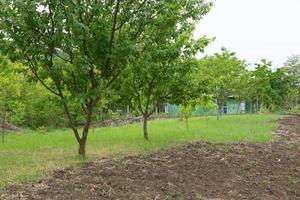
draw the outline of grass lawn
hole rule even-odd
[[[142,129],[142,124],[136,124],[119,127],[109,128],[100,128],[90,131],[87,146],[87,158],[83,159],[77,156],[77,144],[71,130],[57,130],[43,133],[39,132],[27,131],[23,133],[14,134],[10,134],[6,136],[5,144],[0,144],[0,188],[13,184],[35,179],[44,175],[50,170],[63,168],[75,164],[94,160],[109,155],[119,155],[141,153],[157,150],[170,147],[171,145],[194,141],[229,142],[238,142],[242,141],[251,142],[269,142],[272,138],[271,132],[276,126],[275,121],[282,116],[279,115],[242,115],[238,116],[225,116],[216,121],[216,117],[212,117],[207,121],[203,118],[194,118],[189,120],[189,131],[186,130],[185,122],[174,119],[157,120],[149,122],[149,133],[150,141],[146,142],[143,138]]]

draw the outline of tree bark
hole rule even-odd
[[[143,131],[145,140],[147,140],[149,139],[148,134],[148,117],[150,117],[152,113],[153,114],[155,110],[153,106],[153,108],[151,112],[149,112],[149,110],[150,98],[152,89],[152,85],[150,83],[148,90],[146,102],[145,109],[143,112],[140,96],[138,92],[138,102],[139,108],[143,116]]]
[[[185,117],[186,126],[187,130],[189,130],[188,121],[188,117]]]
[[[2,126],[2,143],[4,143],[5,132],[5,128],[6,114],[6,107],[7,101],[6,103],[7,99],[7,95],[5,92],[4,96],[3,105],[3,111],[2,115],[3,113]]]
[[[4,114],[3,119],[2,127],[3,125],[2,130],[2,143],[4,143],[5,133],[5,128],[6,114],[4,110],[3,116]]]
[[[219,119],[222,114],[223,116],[223,104],[219,104],[218,107],[218,112],[217,119]]]
[[[79,144],[79,155],[83,155],[81,156],[85,157],[85,151],[86,143],[88,135],[92,120],[93,110],[93,109],[95,105],[96,101],[92,99],[91,98],[87,106],[87,115],[86,122],[83,128],[82,137],[78,142]]]
[[[221,116],[223,116],[224,112],[224,104],[221,104]]]
[[[236,114],[239,114],[240,106],[241,106],[241,102],[239,100],[238,106],[236,112]]]
[[[258,114],[259,110],[259,107],[258,96],[256,99],[256,111]]]
[[[147,140],[149,139],[148,136],[148,116],[144,116],[143,127],[144,138]]]
[[[83,156],[84,158],[86,154],[86,139],[81,139],[79,142],[79,150],[78,151],[79,155]]]

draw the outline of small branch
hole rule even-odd
[[[67,106],[66,100],[61,90],[59,88],[59,95],[63,104],[64,110],[67,116],[69,121],[70,127],[72,129],[76,139],[78,143],[79,143],[81,139],[79,135],[78,131],[76,127],[70,112],[69,109],[68,104]]]
[[[82,139],[83,140],[85,141],[87,138],[89,129],[92,121],[93,109],[95,105],[95,101],[92,99],[90,99],[88,104],[87,107],[87,115],[86,122],[83,128]]]
[[[119,76],[119,74],[118,74],[114,76],[108,83],[106,87],[109,88],[107,87],[111,87],[110,86]]]
[[[129,15],[127,16],[130,16],[126,18],[122,23],[117,26],[116,25],[115,31],[121,29],[124,25],[129,19],[129,18],[139,12],[142,7],[146,4],[147,0],[144,0],[137,9],[137,10],[132,13]]]
[[[56,52],[55,55],[62,60],[71,64],[73,64],[72,60],[66,59],[68,58],[63,58],[63,57],[59,55],[60,54]]]
[[[138,106],[139,109],[143,116],[144,114],[145,116],[145,111],[144,113],[142,106],[139,92],[137,92]]]
[[[39,76],[37,72],[33,69],[34,67],[34,65],[30,58],[27,56],[27,60],[29,64],[30,65],[28,65],[30,69],[34,75],[43,86],[52,93],[56,95],[56,96],[60,96],[58,92],[55,91],[46,84]]]
[[[84,113],[87,114],[88,114],[86,109],[85,108],[83,103],[81,103],[81,107]]]
[[[122,0],[115,0],[117,1],[116,6],[113,17],[113,24],[112,26],[110,39],[109,43],[109,47],[108,54],[110,55],[112,52],[113,43],[115,35],[116,30],[117,18],[119,10],[120,5],[120,1]],[[104,72],[103,73],[105,77],[110,64],[110,57],[108,57],[106,61]]]
[[[133,40],[135,40],[144,32],[140,30],[142,26],[144,26],[148,25],[151,21],[152,20],[160,14],[164,9],[162,9],[160,10],[156,13],[151,16],[148,17],[148,21],[146,23],[142,24],[141,23],[138,29],[137,27],[137,31],[134,35]]]

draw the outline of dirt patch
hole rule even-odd
[[[16,132],[21,130],[21,129],[8,122],[5,122],[4,125],[4,131],[7,132]],[[3,128],[3,123],[0,123],[0,129],[2,132]]]
[[[144,156],[132,156],[119,159],[115,158],[106,158],[93,163],[89,163],[79,168],[70,168],[56,172],[49,178],[41,180],[37,183],[13,186],[9,188],[1,195],[0,199],[55,199],[59,200],[66,199],[300,199],[300,151],[299,147],[300,129],[300,116],[294,116],[279,121],[279,129],[274,132],[274,141],[269,144],[221,144],[201,143],[189,144]]]
[[[123,126],[125,125],[138,123],[143,122],[143,117],[127,117],[129,118],[116,119],[106,120],[95,122],[93,123],[93,127],[112,127]],[[166,119],[171,117],[165,116],[157,116],[153,115],[148,118],[149,121],[153,120],[162,119]]]

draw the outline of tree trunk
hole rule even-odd
[[[224,112],[224,104],[221,104],[221,116],[223,116]]]
[[[219,119],[221,115],[222,117],[223,113],[223,104],[220,104],[218,107],[218,114],[217,119]]]
[[[185,117],[186,126],[187,130],[189,130],[188,121],[188,117]]]
[[[236,114],[239,114],[239,110],[240,108],[241,102],[239,102],[238,105],[236,112]]]
[[[79,147],[78,151],[79,155],[83,156],[84,158],[86,154],[86,143],[89,131],[90,125],[91,125],[91,121],[89,120],[88,119],[83,129],[82,138],[78,141]]]
[[[144,138],[147,140],[149,139],[148,136],[148,125],[147,127],[148,123],[147,125],[148,119],[148,117],[146,116],[144,116],[143,127]]]
[[[78,142],[79,146],[78,152],[79,154],[80,155],[84,157],[85,157],[86,153],[86,143],[89,130],[90,124],[90,122],[86,122],[86,125],[84,127],[82,137]]]
[[[78,151],[79,155],[83,156],[84,157],[85,157],[86,151],[86,139],[81,139],[79,142],[79,150]]]
[[[4,143],[5,131],[5,124],[6,118],[6,114],[4,111],[3,116],[2,129],[2,143]]]
[[[86,143],[88,135],[92,120],[93,110],[93,109],[95,105],[95,101],[91,99],[88,104],[87,109],[87,115],[86,122],[83,128],[82,137],[78,142],[79,144],[79,155],[83,155],[81,156],[85,157],[85,151]]]
[[[259,107],[258,96],[256,99],[256,112],[259,112]]]
[[[4,143],[5,131],[6,114],[6,107],[7,101],[6,103],[7,99],[7,95],[5,92],[4,96],[3,105],[3,109],[2,113],[3,111],[2,116],[3,114],[2,118],[3,116],[2,121],[2,143]]]
[[[205,112],[205,117],[207,121],[208,119],[208,114],[209,113]]]

